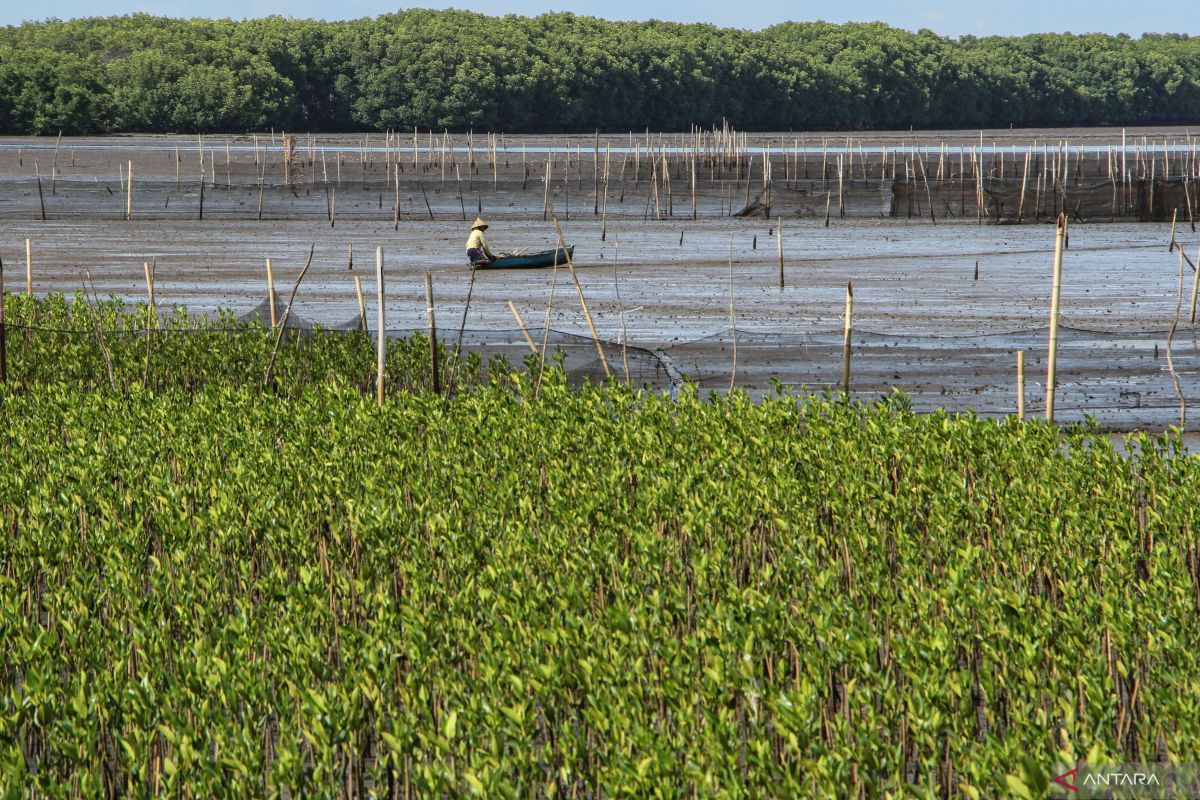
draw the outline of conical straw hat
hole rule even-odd
[[[477,217],[472,225],[472,229],[481,228],[488,228],[489,226],[481,217]]]

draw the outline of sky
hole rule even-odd
[[[820,19],[830,22],[879,21],[910,30],[927,28],[946,36],[1019,35],[1032,32],[1125,33],[1136,37],[1145,32],[1200,34],[1200,18],[1194,0],[1140,0],[1134,3],[1105,0],[986,0],[924,0],[918,3],[892,0],[843,0],[836,3],[769,0],[691,0],[687,2],[647,2],[643,0],[487,0],[441,3],[434,0],[416,4],[426,8],[457,8],[495,15],[511,13],[531,15],[557,10],[617,20],[640,20],[652,18],[684,22],[706,22],[722,26],[757,29],[787,20],[808,21]],[[139,12],[176,17],[257,17],[275,15],[322,19],[348,19],[392,12],[404,7],[371,0],[213,0],[201,3],[184,0],[109,0],[99,3],[82,0],[43,0],[35,4],[7,2],[0,9],[0,25],[14,25],[28,19],[118,15]]]

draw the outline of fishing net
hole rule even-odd
[[[1024,351],[1026,414],[1044,415],[1049,331],[1043,327],[974,335],[952,336],[883,333],[862,328],[851,331],[851,392],[858,399],[872,399],[898,388],[909,395],[916,410],[929,411],[940,408],[997,415],[1016,411],[1016,352]],[[1061,325],[1057,358],[1056,419],[1079,420],[1090,414],[1113,428],[1178,423],[1179,401],[1167,362],[1168,329],[1114,332]],[[732,384],[760,397],[775,386],[840,390],[843,371],[843,330],[826,326],[799,332],[727,329],[703,338],[665,348],[664,355],[678,372],[706,389],[726,390]],[[1180,326],[1172,342],[1171,356],[1185,401],[1200,402],[1200,335],[1190,327]]]

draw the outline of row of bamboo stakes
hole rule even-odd
[[[822,138],[819,176],[810,170],[808,155],[815,155],[815,147],[803,137],[793,137],[790,150],[785,137],[751,147],[748,135],[725,127],[670,136],[645,134],[644,141],[630,133],[619,170],[620,204],[625,202],[627,172],[632,171],[634,193],[644,178],[649,182],[643,219],[675,217],[675,183],[683,182],[690,190],[690,218],[698,217],[697,183],[705,179],[726,184],[721,214],[734,213],[733,183],[745,182],[743,209],[751,204],[756,158],[763,205],[769,210],[777,163],[782,160],[784,187],[801,180],[820,180],[826,187],[826,221],[828,225],[836,180],[838,217],[845,218],[847,182],[898,181],[923,184],[935,222],[930,184],[959,186],[964,206],[969,177],[980,224],[984,219],[986,181],[1021,178],[1018,222],[1025,220],[1026,193],[1034,193],[1034,219],[1041,217],[1043,196],[1055,196],[1086,175],[1090,157],[1093,175],[1112,183],[1114,216],[1120,196],[1122,213],[1132,207],[1134,183],[1149,180],[1152,206],[1155,181],[1182,179],[1187,199],[1187,214],[1194,229],[1198,199],[1193,184],[1200,176],[1200,138],[1150,140],[1144,136],[1130,144],[1124,130],[1119,151],[1107,144],[1103,155],[1064,141],[1016,146],[986,145],[983,136],[968,148],[902,142],[893,147],[883,140],[878,152],[864,150],[864,140]],[[475,192],[474,177],[479,172],[474,133],[466,133],[464,149],[448,131],[426,133],[423,158],[421,134],[414,129],[411,147],[399,133],[387,131],[382,145],[373,148],[368,133],[356,151],[363,183],[381,150],[388,187],[394,187],[393,219],[400,221],[400,180],[407,148],[430,219],[435,218],[420,173],[438,169],[444,190],[449,169],[458,188],[461,218],[466,220],[462,167],[466,167],[468,192]],[[293,188],[304,161],[294,135],[272,133],[269,145],[252,135],[259,198],[256,215],[262,220],[264,187],[272,155],[277,156],[285,187]],[[558,166],[567,195],[566,215],[569,219],[570,170],[574,166],[577,192],[584,193],[584,152],[582,143],[549,147],[541,164],[544,220],[547,216],[551,186],[555,184],[555,155],[561,153],[566,162]],[[602,146],[597,132],[591,147],[593,214],[602,218],[601,239],[606,238],[607,205],[615,170],[610,142]],[[336,223],[336,188],[342,185],[342,166],[349,161],[341,147],[336,151],[334,187],[330,186],[326,149],[309,136],[307,163],[310,188],[315,187],[318,152],[330,226]],[[203,219],[205,188],[217,186],[216,147],[206,145],[203,135],[198,135],[196,149],[199,156],[199,219]],[[489,133],[480,152],[489,156],[493,188],[499,187],[499,163],[510,168],[510,153],[505,135]],[[120,173],[123,219],[133,219],[133,161]],[[531,174],[527,145],[521,141],[522,191],[527,189]],[[231,144],[225,140],[225,189],[233,189]],[[35,160],[40,219],[47,218],[41,176]],[[176,144],[174,154],[176,187],[181,185],[182,155]],[[56,145],[50,192],[54,194],[58,174]],[[460,165],[458,155],[465,150],[465,162]]]
[[[1057,379],[1057,357],[1063,258],[1068,238],[1068,218],[1060,213],[1056,226],[1053,254],[1045,408],[1046,421],[1054,422]],[[1200,291],[1200,250],[1194,263],[1175,240],[1173,225],[1169,251],[1179,251],[1179,281],[1176,311],[1166,348],[1168,367],[1180,405],[1180,427],[1186,425],[1186,403],[1174,365],[1171,346],[1182,308],[1184,265],[1189,265],[1194,275],[1190,301],[1190,323],[1195,325]],[[375,264],[377,315],[377,369],[376,386],[377,402],[382,408],[385,400],[385,364],[386,342],[385,296],[383,248],[377,246]],[[272,259],[265,259],[267,292],[271,329],[277,331],[275,347],[264,380],[269,384],[275,359],[297,291],[312,262],[315,243],[294,286],[282,319],[277,319],[277,300]],[[851,389],[851,364],[854,290],[852,282],[847,282],[843,320],[842,392],[849,397]],[[431,381],[435,393],[441,392],[432,275],[426,270],[424,281],[431,361]],[[606,377],[612,378],[612,374],[571,258],[568,252],[568,265]],[[153,262],[144,262],[144,271],[148,298],[147,365],[148,372],[151,331],[158,328]],[[4,309],[4,268],[0,258],[0,383],[7,379],[6,337]],[[1020,420],[1025,418],[1025,385],[1024,350],[1016,350],[1017,415]],[[532,352],[541,357],[544,370],[547,342],[538,350],[516,305],[510,300],[508,306]],[[730,243],[730,313],[734,339],[730,389],[734,386],[736,375],[736,318],[734,314],[732,236]],[[361,279],[354,277],[361,330],[368,333],[366,310]],[[26,293],[32,297],[32,242],[26,238]],[[560,246],[565,246],[562,231],[554,217]],[[779,285],[783,288],[782,248],[780,244],[781,271]],[[467,312],[464,308],[463,319],[464,328]],[[629,376],[626,358],[626,381]]]

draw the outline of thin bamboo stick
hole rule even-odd
[[[25,241],[26,259],[26,272],[27,296],[33,296],[32,281],[32,266],[31,245],[31,241],[28,237]]]
[[[737,366],[737,329],[734,296],[734,275],[732,254],[733,248],[733,235],[730,234],[728,267],[729,271],[729,311],[731,328],[732,346],[731,371],[729,389],[733,390],[736,384]]]
[[[1182,389],[1178,374],[1174,366],[1172,350],[1173,341],[1179,322],[1182,301],[1184,256],[1182,248],[1180,248],[1179,255],[1177,301],[1174,317],[1166,342],[1166,355],[1168,370],[1171,377],[1180,408],[1180,420],[1179,427],[1182,429],[1186,427],[1186,399]]]
[[[851,363],[852,324],[853,302],[853,291],[852,282],[848,281],[847,285],[845,302],[843,352],[842,391],[848,397],[850,393]]]
[[[384,377],[385,369],[385,353],[386,345],[384,272],[382,246],[378,246],[376,254],[377,313],[377,368],[376,387],[377,403],[380,408],[384,407],[385,389]]]
[[[35,160],[35,170],[38,193],[40,212],[40,220],[45,221],[46,217],[43,188],[43,185],[38,167],[36,159]]]
[[[265,261],[266,269],[267,291],[269,310],[269,316],[272,329],[276,327],[277,323],[276,300],[276,294],[273,273],[272,260],[268,257]]]
[[[155,290],[154,269],[149,261],[143,263],[148,296],[148,309],[151,322],[154,328],[158,328],[158,321],[156,307]]]
[[[1024,420],[1025,416],[1025,397],[1024,356],[1024,350],[1018,350],[1016,354],[1017,370],[1017,415],[1019,420]]]
[[[778,262],[779,266],[779,287],[782,291],[785,287],[784,256],[782,233],[782,217],[778,217],[776,229],[777,235]]]
[[[315,249],[315,242],[311,247],[304,267],[298,276],[294,284],[282,319],[279,324],[272,354],[264,376],[264,385],[270,385],[272,380],[273,368],[286,327],[286,323],[290,315],[299,286],[311,266]]]
[[[600,361],[607,379],[612,377],[611,371],[606,358],[591,315],[574,266],[570,248],[566,244],[557,216],[551,208],[551,214],[553,218],[560,246],[566,255],[569,269],[579,297],[582,309],[597,350]]]
[[[1056,387],[1056,365],[1061,284],[1062,258],[1067,221],[1065,214],[1060,214],[1057,221],[1054,254],[1051,303],[1049,327],[1050,325],[1046,393],[1046,419],[1051,423],[1054,419],[1054,407]]]
[[[359,314],[360,325],[361,329],[364,334],[368,332],[366,312],[361,280],[359,276],[355,274],[354,278]]]
[[[429,340],[431,364],[431,386],[435,395],[440,394],[440,376],[433,295],[432,275],[430,271],[426,271],[424,277],[426,304],[426,310],[428,321]]]
[[[527,327],[519,312],[513,302],[510,299],[507,304],[511,312],[515,318],[519,326],[525,340],[535,356],[539,355],[539,350],[532,339]]]

